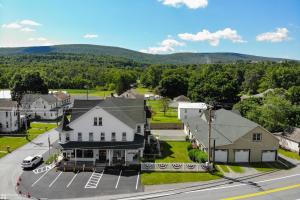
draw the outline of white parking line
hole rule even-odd
[[[66,187],[68,188],[72,183],[78,174],[78,172],[77,172],[70,181]]]
[[[136,184],[136,191],[138,187],[139,178],[140,172],[138,172],[138,174]]]
[[[91,176],[85,186],[85,188],[97,188],[97,186],[99,183],[104,173],[104,169],[101,174],[99,173],[93,172]]]
[[[53,185],[62,173],[61,171],[58,175],[52,182],[49,186],[49,188]]]
[[[32,187],[38,182],[50,171],[52,170],[49,170],[47,171],[39,178],[32,184]]]
[[[121,170],[116,184],[115,189],[117,189],[120,179],[122,172],[122,170]]]

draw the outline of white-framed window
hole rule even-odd
[[[253,141],[258,142],[256,141],[261,141],[262,139],[262,134],[260,133],[253,133]]]
[[[8,116],[8,112],[6,112],[6,119]]]
[[[139,124],[137,127],[137,133],[140,133],[141,131],[141,126]]]
[[[111,134],[111,141],[116,141],[116,134],[117,133],[113,132]]]
[[[105,141],[105,133],[103,132],[101,132],[100,141]]]
[[[93,141],[93,132],[90,132],[89,135],[89,141]]]
[[[127,141],[126,132],[123,132],[122,135],[122,141]]]
[[[70,134],[68,133],[66,133],[66,142],[69,142],[70,140]]]
[[[82,133],[80,132],[79,131],[77,135],[78,137],[78,141],[82,141]]]
[[[9,128],[9,124],[10,123],[6,122],[6,128]]]
[[[97,117],[94,117],[94,126],[97,126]]]
[[[99,117],[98,120],[99,120],[98,123],[99,126],[102,126],[102,117]]]

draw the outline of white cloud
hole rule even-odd
[[[32,20],[25,20],[27,19],[23,20],[19,23],[23,25],[36,26],[41,26],[41,24]]]
[[[242,38],[237,32],[237,31],[230,28],[225,28],[224,30],[220,30],[215,32],[211,32],[205,29],[202,30],[202,31],[195,34],[187,33],[178,34],[179,38],[183,39],[182,40],[198,42],[207,41],[213,46],[218,46],[220,42],[221,39],[225,39],[230,40],[235,43],[245,43],[246,41],[242,39]]]
[[[171,6],[174,7],[179,7],[183,5],[187,6],[188,8],[193,9],[203,8],[207,7],[208,3],[208,0],[158,0],[161,2],[165,5]]]
[[[145,53],[156,54],[167,53],[174,52],[175,51],[174,47],[179,46],[183,46],[186,44],[182,42],[178,42],[177,40],[168,38],[168,39],[163,40],[160,44],[159,42],[159,46],[154,47],[150,47],[147,49],[140,50],[141,52]]]
[[[43,37],[39,37],[37,38],[30,38],[27,40],[32,41],[48,41],[48,39]]]
[[[98,38],[98,35],[96,34],[85,34],[83,37],[83,38],[90,39],[94,38]]]
[[[9,29],[21,29],[22,27],[19,23],[15,22],[8,24],[4,24],[3,23],[2,28]]]
[[[288,32],[289,32],[287,28],[277,28],[275,32],[268,32],[257,35],[256,38],[257,41],[262,41],[277,42],[281,42],[290,38],[288,36]]]
[[[21,29],[21,31],[26,32],[35,32],[36,30],[31,28],[25,27]]]

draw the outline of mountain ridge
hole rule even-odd
[[[214,52],[210,53],[206,52],[202,53],[198,53],[184,52],[168,54],[149,54],[141,52],[120,47],[106,46],[86,44],[68,44],[66,45],[43,46],[23,47],[10,47],[0,48],[0,56],[28,55],[51,54],[55,53],[58,54],[86,54],[100,56],[104,56],[123,57],[134,61],[143,63],[160,64],[199,64],[222,63],[234,63],[240,61],[250,62],[269,61],[278,62],[292,59],[277,58],[258,56],[238,53],[230,52]]]

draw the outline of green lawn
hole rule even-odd
[[[189,163],[194,162],[189,158],[188,153],[187,147],[189,143],[190,142],[185,142],[167,141],[161,141],[161,144],[162,158],[156,159],[155,162],[160,163],[158,162],[167,163],[171,163],[178,162],[185,163]]]
[[[88,92],[89,95],[92,96],[104,97],[111,96],[111,93],[115,91],[105,91],[93,89],[89,89]],[[51,90],[60,91],[66,91],[71,95],[85,95],[87,94],[87,90],[85,89],[53,89]]]
[[[29,136],[27,141],[26,137],[5,137],[7,136],[0,137],[0,157],[2,157],[6,155],[7,154],[6,149],[7,151],[7,146],[10,146],[10,150],[12,151],[22,146],[35,138],[39,135],[47,131],[56,127],[57,127],[57,125],[53,123],[52,124],[44,123],[31,123],[31,127],[29,130]],[[5,153],[3,152],[4,150],[5,152]]]
[[[238,173],[244,173],[245,171],[243,167],[236,165],[228,165],[228,166],[233,172]]]
[[[281,149],[279,149],[278,153],[279,151],[279,153],[284,155],[285,156],[293,159],[300,160],[300,157],[298,153],[292,152],[287,150]]]
[[[184,173],[186,172],[181,173],[171,172],[143,172],[141,177],[142,179],[142,183],[145,185],[165,184],[177,183],[190,182],[206,181],[219,179],[222,178],[222,174],[219,172],[212,174],[204,172]]]
[[[164,114],[162,111],[161,100],[148,100],[148,105],[151,106],[151,107],[154,112],[154,116],[153,114],[151,121],[149,122],[156,123],[181,123],[181,122],[178,118],[178,113],[177,109],[171,108],[169,108],[167,112]]]
[[[166,184],[174,183],[191,182],[204,181],[213,180],[217,179],[222,178],[222,173],[218,172],[214,174],[203,172],[143,172],[141,177],[143,185]],[[183,163],[189,163],[194,162],[189,159],[187,148],[189,142],[163,141],[161,146],[162,150],[162,158],[155,159],[155,162],[159,163],[169,163],[173,162],[174,163],[178,162]]]
[[[227,165],[219,164],[218,163],[217,168],[220,168],[223,172],[228,173],[230,172],[229,167],[228,169]]]

